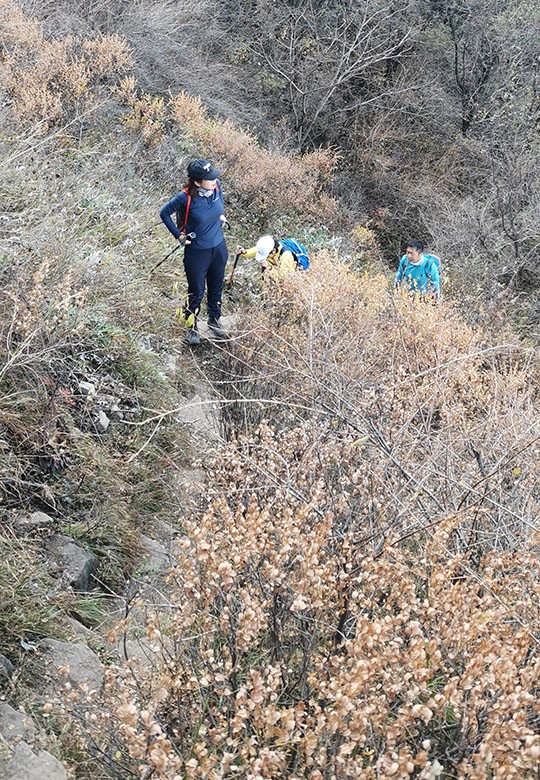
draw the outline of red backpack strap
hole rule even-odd
[[[186,229],[188,220],[191,201],[191,197],[187,187],[184,187],[182,191],[186,193],[187,197],[186,205],[184,215],[183,223],[181,227],[179,225],[179,228],[183,234]]]

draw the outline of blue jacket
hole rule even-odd
[[[197,237],[190,244],[195,248],[206,249],[213,248],[221,244],[224,239],[222,225],[220,218],[224,213],[224,206],[220,183],[218,179],[215,190],[209,198],[195,194],[191,199],[188,220],[185,230],[186,233],[195,232]],[[183,216],[187,202],[187,194],[183,191],[176,195],[160,209],[160,217],[168,229],[177,240],[180,235],[180,231],[173,220],[172,215],[179,211]]]
[[[440,294],[440,260],[436,256],[424,253],[422,256],[422,261],[417,265],[411,264],[406,254],[401,257],[395,280],[395,287],[399,286],[402,281],[404,281],[408,290],[419,292],[422,296],[434,292],[438,298]]]

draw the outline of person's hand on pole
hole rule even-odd
[[[174,249],[170,252],[151,269],[150,275],[170,257],[179,249],[188,244],[192,242],[190,241],[196,238],[196,232],[192,232],[186,235],[181,233],[178,238],[178,242]]]

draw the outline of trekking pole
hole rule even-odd
[[[196,238],[196,232],[191,232],[184,237],[170,253],[156,264],[150,271],[150,275],[163,263],[170,257],[179,249],[185,246],[185,244]]]
[[[232,281],[237,264],[239,259],[242,254],[243,253],[236,253],[235,259],[232,270],[227,283],[227,286],[230,287],[232,283]]]

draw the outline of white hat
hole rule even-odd
[[[258,261],[262,261],[266,260],[268,256],[275,248],[275,244],[273,236],[269,235],[263,236],[257,241],[255,259]]]

